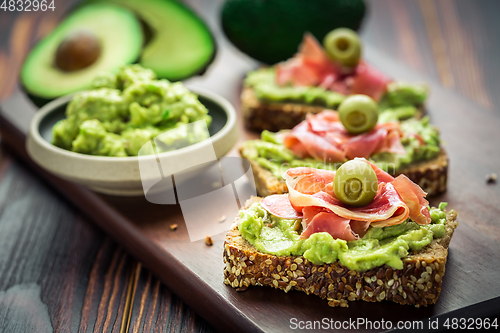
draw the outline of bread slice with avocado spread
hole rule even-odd
[[[290,129],[303,121],[308,113],[316,114],[326,110],[335,110],[345,97],[339,97],[339,101],[328,105],[324,102],[321,102],[318,97],[314,98],[299,97],[295,98],[289,97],[285,97],[286,89],[279,87],[261,86],[251,85],[249,79],[254,72],[248,74],[247,80],[241,94],[241,104],[244,120],[244,124],[246,128],[252,131],[259,132],[266,130],[273,132],[285,129]],[[408,104],[390,108],[388,107],[382,111],[394,114],[397,119],[404,120],[413,117],[419,119],[423,117],[425,113],[423,102],[418,102],[413,105]],[[424,86],[415,84],[413,89],[425,90]],[[315,89],[311,87],[311,94],[314,94]],[[279,97],[273,97],[273,92]],[[280,91],[284,89],[283,96]],[[298,88],[298,90],[308,90]],[[312,99],[313,101],[307,102]]]
[[[427,161],[418,162],[397,171],[394,175],[404,174],[418,185],[431,196],[445,192],[447,187],[448,157],[445,150],[442,147],[437,157]],[[288,192],[285,181],[275,175],[268,169],[260,165],[253,157],[254,155],[253,148],[244,144],[239,149],[241,156],[245,158],[250,162],[256,186],[257,194],[262,197],[274,194],[282,194]]]
[[[434,195],[444,192],[447,186],[448,158],[446,152],[440,145],[439,133],[437,129],[430,124],[428,118],[424,116],[422,120],[412,119],[399,123],[399,129],[402,134],[400,141],[404,150],[396,154],[389,151],[381,152],[370,155],[369,159],[393,175],[404,174],[430,195]],[[301,153],[300,145],[285,138],[296,130],[295,137],[302,135],[300,129],[307,120],[297,126],[292,132],[284,131],[274,133],[263,131],[260,140],[252,140],[244,142],[239,149],[241,156],[248,160],[252,167],[258,195],[263,196],[286,193],[287,189],[286,184],[281,175],[290,167],[306,166],[329,170],[334,170],[342,163],[326,163],[321,160],[309,157],[303,158],[296,155]],[[309,122],[317,123],[326,119],[326,117],[335,118],[332,111],[325,111],[317,115],[309,117]],[[316,153],[321,150],[329,151],[330,143],[322,141],[314,142],[309,150],[314,149]],[[376,133],[371,132],[361,137],[351,137],[357,141],[373,139]],[[362,149],[355,152],[354,156],[366,156],[366,151]],[[330,122],[321,126],[340,126],[334,118],[334,125]],[[331,132],[342,139],[343,133]],[[317,132],[319,141],[324,134]],[[364,145],[372,144],[365,141]],[[312,133],[307,133],[310,137]]]
[[[394,81],[361,59],[361,42],[355,32],[347,29],[336,29],[328,34],[323,42],[324,48],[311,34],[305,34],[298,53],[292,58],[269,68],[263,68],[250,72],[245,79],[241,99],[246,128],[254,131],[291,129],[305,119],[306,113],[318,113],[325,109],[335,110],[346,97],[353,94],[362,94],[373,98],[378,104],[381,112],[391,114],[397,119],[401,120],[413,117],[422,117],[423,107],[428,95],[428,87],[423,84]],[[337,57],[338,53],[336,39],[340,38],[346,49],[342,53],[349,54],[355,58]]]
[[[362,300],[372,302],[388,301],[415,306],[427,306],[436,302],[440,294],[450,240],[458,224],[456,211],[445,211],[445,202],[429,210],[419,188],[401,176],[389,182],[393,187],[382,182],[379,175],[379,193],[368,206],[354,209],[344,205],[326,205],[325,201],[314,201],[306,206],[303,196],[309,201],[323,191],[330,192],[326,182],[321,184],[322,178],[328,178],[329,171],[321,171],[317,174],[312,174],[316,180],[320,179],[316,195],[305,195],[299,187],[308,182],[295,178],[293,187],[299,191],[293,195],[276,195],[265,198],[253,197],[247,202],[227,234],[224,245],[224,283],[242,292],[251,286],[268,286],[288,292],[294,290],[316,295],[328,301],[328,305],[347,307],[349,301]],[[394,210],[394,214],[385,214],[383,202],[384,185],[386,190],[395,188],[404,201],[398,209],[412,206],[409,217]],[[293,174],[305,174],[303,167],[286,173]],[[420,200],[420,212],[415,211],[414,200]],[[354,219],[380,220],[387,217],[387,220],[367,222],[355,221]],[[369,212],[367,216],[356,215],[361,211]],[[420,199],[406,195],[411,192]],[[369,228],[364,230],[361,226],[367,224]],[[319,210],[314,204],[322,205]],[[300,207],[290,205],[295,204],[304,205]],[[376,218],[370,214],[378,214]]]

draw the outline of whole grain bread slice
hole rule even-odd
[[[397,171],[395,175],[404,174],[419,186],[431,196],[443,193],[447,187],[448,161],[448,157],[445,150],[441,147],[441,151],[436,158],[426,161],[418,162],[410,165]],[[252,156],[251,147],[242,145],[239,150],[241,156],[249,161],[251,166],[256,186],[257,194],[263,197],[274,194],[280,194],[287,193],[288,191],[285,181],[274,176],[269,170],[262,167],[254,160],[249,157]]]
[[[362,272],[350,270],[337,261],[330,264],[317,265],[302,256],[277,256],[259,252],[248,242],[241,235],[238,229],[239,216],[235,221],[231,230],[227,233],[224,245],[223,259],[225,264],[224,273],[224,283],[241,292],[251,286],[268,286],[288,292],[293,289],[316,295],[328,301],[328,305],[333,307],[337,306],[348,307],[348,301],[362,300],[370,302],[391,301],[401,304],[413,305],[417,307],[436,303],[441,290],[442,280],[444,276],[449,244],[453,234],[458,225],[456,212],[452,211],[447,213],[446,234],[441,238],[436,239],[419,251],[411,252],[403,261],[403,269],[395,269],[386,265]],[[246,204],[244,210],[254,203],[262,199],[254,196]]]
[[[260,132],[264,130],[268,130],[274,132],[285,129],[290,129],[297,125],[304,120],[307,113],[318,113],[324,110],[332,110],[323,106],[311,105],[295,103],[284,103],[263,101],[258,99],[252,87],[245,87],[242,91],[241,96],[241,100],[244,119],[244,123],[247,129],[254,131]],[[422,106],[418,111],[416,118],[421,118],[424,114],[424,110]]]

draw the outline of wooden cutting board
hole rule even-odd
[[[480,315],[497,315],[500,307],[500,281],[498,274],[500,263],[500,225],[498,221],[500,214],[500,184],[486,184],[485,177],[492,172],[500,173],[500,117],[495,113],[480,108],[452,92],[431,83],[432,93],[427,108],[431,121],[441,129],[443,140],[451,161],[447,194],[433,199],[431,203],[448,202],[450,208],[458,211],[460,224],[451,243],[441,295],[436,305],[425,308],[416,308],[388,303],[351,302],[349,308],[330,308],[324,300],[298,292],[285,293],[270,288],[254,287],[240,293],[223,284],[223,235],[214,236],[214,245],[208,248],[203,241],[190,242],[180,207],[176,205],[154,205],[141,198],[121,198],[100,195],[46,173],[34,164],[26,154],[24,146],[29,121],[36,109],[20,90],[1,107],[0,124],[3,140],[36,172],[93,220],[153,272],[188,304],[219,330],[249,332],[280,332],[290,330],[291,321],[331,320],[346,321],[362,318],[373,321],[383,319],[394,324],[401,320],[422,320],[426,329],[430,317],[439,316],[442,325],[445,316],[476,317]],[[239,54],[217,33],[219,50],[216,60],[203,76],[189,80],[189,84],[210,89],[224,96],[238,108],[241,81],[248,70],[255,68],[256,64]],[[382,56],[374,49],[366,47],[366,57],[368,61],[394,78],[416,81],[429,81],[392,60]],[[244,131],[239,109],[240,142],[258,135]],[[172,232],[169,224],[178,224],[178,229]],[[229,155],[236,156],[236,148]],[[359,330],[369,330],[366,325]]]

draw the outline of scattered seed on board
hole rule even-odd
[[[211,235],[206,235],[205,239],[205,243],[207,246],[211,246],[213,245],[213,241],[211,237],[209,236]]]
[[[227,218],[225,215],[223,215],[219,218],[218,222],[220,223],[224,222]]]
[[[486,181],[486,182],[491,184],[492,183],[496,183],[498,177],[496,173],[492,173],[488,175],[487,174]]]
[[[178,225],[176,224],[171,224],[170,226],[170,230],[175,231],[178,227]]]

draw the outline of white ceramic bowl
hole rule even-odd
[[[199,95],[199,99],[207,108],[213,120],[209,130],[211,135],[211,139],[188,147],[155,155],[150,155],[135,157],[106,157],[89,155],[72,152],[55,146],[51,144],[52,136],[51,128],[56,122],[65,117],[65,109],[72,96],[65,96],[48,103],[37,112],[31,122],[27,142],[27,151],[31,158],[38,164],[50,172],[60,177],[80,184],[100,193],[122,196],[133,196],[144,195],[143,186],[144,176],[142,180],[139,165],[154,165],[159,161],[165,160],[172,162],[171,169],[181,170],[205,161],[200,159],[206,158],[207,144],[212,144],[216,157],[219,158],[228,152],[236,142],[238,137],[238,132],[236,124],[236,112],[233,106],[224,98],[212,92],[197,88],[189,89]]]

